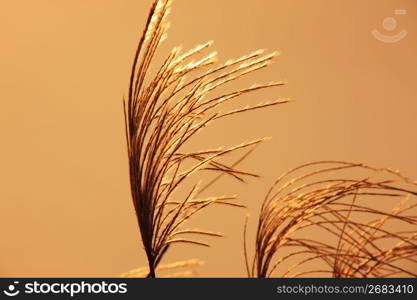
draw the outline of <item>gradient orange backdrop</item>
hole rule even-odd
[[[140,241],[130,196],[121,98],[126,90],[132,58],[151,0],[66,0],[3,1],[0,10],[0,245],[0,276],[112,276],[146,264]],[[268,187],[280,173],[299,164],[315,160],[330,159],[367,162],[374,165],[398,168],[407,176],[417,179],[417,2],[413,0],[334,1],[330,0],[206,1],[175,0],[170,18],[172,22],[169,38],[161,49],[162,53],[178,43],[187,48],[212,39],[221,60],[243,55],[259,48],[278,51],[282,54],[271,68],[254,74],[236,85],[282,80],[289,81],[288,86],[243,98],[242,104],[290,96],[295,102],[265,110],[253,112],[216,124],[194,141],[194,145],[215,147],[237,143],[264,136],[273,136],[272,140],[261,146],[242,166],[263,176],[244,185],[227,179],[212,186],[212,194],[239,194],[251,211],[251,235],[259,206]],[[194,258],[207,262],[197,271],[206,276],[244,276],[242,229],[246,211],[221,207],[210,209],[194,221],[195,226],[223,232],[226,238],[212,240],[210,249],[180,245],[166,257],[165,262]],[[385,34],[394,34],[403,29],[409,31],[405,39],[393,44],[380,42],[370,34],[374,28]],[[381,26],[385,17],[395,17],[398,27],[390,33]],[[407,9],[407,15],[396,16],[393,9]]]

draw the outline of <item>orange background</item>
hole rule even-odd
[[[126,90],[133,53],[151,1],[140,0],[26,1],[1,1],[0,18],[0,142],[0,276],[112,276],[145,264],[130,196],[121,99]],[[412,0],[333,1],[329,0],[201,1],[178,0],[174,2],[169,37],[162,48],[162,53],[178,43],[188,47],[213,39],[221,61],[243,55],[259,48],[279,50],[282,54],[274,65],[230,86],[236,88],[246,84],[276,80],[289,81],[288,85],[243,98],[241,104],[256,103],[281,97],[292,97],[296,102],[261,111],[252,112],[215,124],[195,141],[195,145],[214,147],[247,141],[258,137],[273,136],[272,140],[261,146],[242,166],[263,176],[245,185],[226,179],[212,187],[212,195],[239,194],[251,211],[251,234],[261,201],[268,187],[281,172],[305,162],[328,159],[369,162],[374,165],[398,168],[407,176],[417,179],[417,38],[417,2]],[[166,256],[164,263],[196,257],[207,263],[197,271],[205,276],[244,276],[242,233],[245,210],[220,207],[210,209],[192,222],[196,227],[224,232],[226,238],[210,240],[212,247],[178,246]],[[409,35],[399,43],[387,44],[376,40],[369,31],[376,29],[385,34],[392,34],[382,28],[382,19],[392,16],[396,18],[399,27],[393,33],[405,28]],[[398,8],[407,9],[407,15],[394,16],[393,11]]]

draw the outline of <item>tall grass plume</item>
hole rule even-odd
[[[125,124],[128,153],[131,193],[144,249],[146,253],[149,267],[148,277],[155,277],[155,270],[168,249],[174,244],[181,243],[204,246],[209,245],[190,236],[220,236],[219,233],[204,230],[183,228],[186,221],[195,214],[211,204],[219,204],[233,206],[242,206],[234,202],[235,197],[221,197],[199,198],[199,194],[207,187],[195,184],[183,199],[174,199],[174,194],[186,180],[201,170],[209,170],[231,176],[241,181],[254,174],[236,169],[236,165],[227,165],[219,161],[223,156],[242,150],[249,151],[264,139],[259,139],[247,142],[231,147],[223,147],[192,152],[185,152],[184,147],[190,140],[212,122],[229,116],[288,102],[288,100],[278,99],[221,113],[221,106],[245,94],[273,87],[282,86],[284,82],[274,82],[259,84],[225,93],[219,96],[211,93],[228,83],[268,66],[276,53],[265,54],[261,49],[239,58],[230,60],[217,66],[215,51],[200,57],[213,43],[209,41],[185,52],[178,47],[174,48],[165,58],[155,74],[151,75],[151,67],[155,68],[155,55],[159,45],[166,37],[169,24],[167,18],[170,8],[171,0],[157,0],[152,3],[143,33],[139,41],[134,57],[129,84],[128,96],[124,103]]]

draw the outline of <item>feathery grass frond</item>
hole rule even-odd
[[[417,262],[417,183],[403,176],[397,171],[369,166],[364,164],[339,161],[321,161],[303,165],[285,173],[276,180],[268,192],[262,205],[257,228],[254,259],[250,268],[245,247],[245,257],[249,277],[271,277],[276,271],[283,277],[317,276],[321,274],[326,276],[341,277],[364,277],[417,276],[416,268]],[[391,199],[403,199],[398,203],[394,206]]]
[[[205,170],[213,171],[231,176],[240,181],[257,175],[236,169],[235,165],[229,166],[219,161],[225,155],[243,150],[249,151],[263,140],[259,139],[232,147],[192,152],[184,152],[183,146],[194,136],[200,132],[213,121],[236,114],[285,103],[290,100],[278,100],[250,106],[226,112],[221,112],[221,106],[242,95],[272,87],[281,86],[284,82],[276,82],[254,85],[248,88],[233,91],[220,95],[213,95],[212,92],[228,83],[268,66],[276,53],[265,54],[260,50],[217,66],[213,66],[216,60],[216,53],[212,53],[200,58],[196,57],[211,46],[211,42],[200,45],[182,54],[179,47],[173,49],[152,77],[151,72],[156,51],[162,40],[166,38],[168,26],[167,16],[169,12],[171,0],[155,0],[152,4],[143,34],[137,47],[132,66],[127,101],[123,100],[124,105],[125,125],[128,151],[131,193],[143,244],[149,264],[150,277],[154,277],[156,268],[171,244],[178,243],[207,244],[185,238],[178,238],[181,227],[189,218],[209,205],[218,204],[240,206],[223,197],[216,197],[199,200],[195,198],[208,186],[200,188],[196,185],[183,200],[172,200],[174,194],[182,184],[198,171]],[[207,235],[207,232],[199,231],[199,235]]]
[[[196,267],[200,266],[204,264],[204,262],[196,259],[189,259],[191,260],[180,261],[172,263],[166,264],[161,264],[155,269],[158,271],[168,271],[176,269],[186,269],[183,271],[164,275],[161,277],[185,277],[196,273],[192,270]],[[124,273],[120,275],[120,277],[129,278],[141,278],[146,277],[149,273],[149,267],[141,267]]]

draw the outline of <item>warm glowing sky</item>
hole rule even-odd
[[[145,264],[145,257],[139,245],[138,232],[130,199],[121,100],[127,86],[131,59],[150,1],[140,0],[89,0],[85,1],[27,0],[23,1],[3,1],[0,13],[0,135],[1,139],[0,162],[0,276],[107,276],[117,274]],[[417,178],[417,1],[400,0],[338,1],[325,0],[203,1],[176,0],[173,6],[172,23],[169,38],[162,51],[180,43],[187,47],[212,39],[221,59],[240,56],[259,48],[279,50],[282,54],[270,69],[261,71],[237,85],[276,80],[287,80],[290,85],[241,99],[243,103],[256,102],[291,96],[296,102],[266,110],[249,113],[217,124],[195,141],[195,145],[215,147],[224,144],[238,143],[262,136],[273,136],[243,166],[264,176],[245,185],[226,180],[213,187],[214,194],[239,194],[251,209],[253,222],[263,195],[275,177],[287,169],[311,160],[332,159],[368,162],[375,165],[398,168],[410,177]],[[180,246],[166,258],[167,262],[179,259],[198,258],[207,262],[198,272],[208,276],[244,276],[241,233],[245,211],[216,207],[200,218],[197,227],[223,232],[227,238],[211,240],[212,249]],[[397,43],[389,44],[378,41],[370,34],[374,28],[385,34],[393,34],[405,29],[409,35]],[[382,21],[391,15],[399,24],[392,33],[382,28]],[[392,13],[396,8],[407,9],[407,15],[396,16]]]

